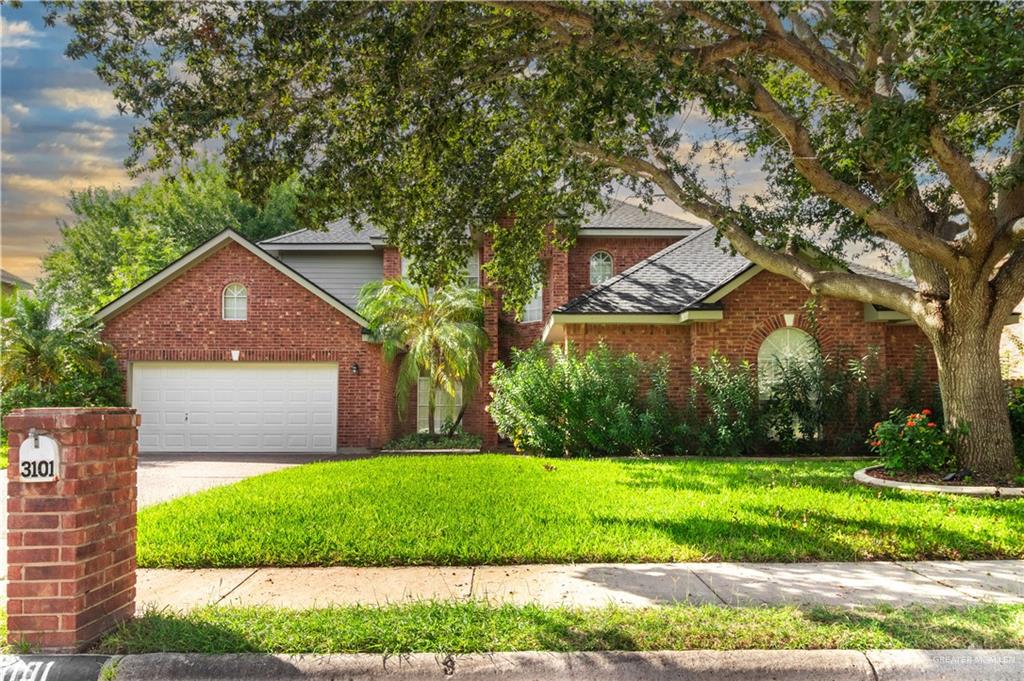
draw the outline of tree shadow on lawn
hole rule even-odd
[[[873,629],[881,632],[894,642],[894,646],[919,648],[921,631],[930,631],[944,640],[932,644],[946,648],[1016,648],[1024,646],[1024,633],[1013,611],[997,611],[982,621],[957,615],[974,608],[928,608],[912,606],[900,609],[884,609],[872,612],[855,609],[842,610],[813,607],[804,610],[804,617],[810,622],[827,626],[851,626],[858,629]]]
[[[669,560],[692,560],[695,553],[700,561],[752,561],[792,562],[816,560],[857,560],[859,556],[845,543],[836,541],[809,527],[781,527],[775,524],[753,522],[737,518],[723,519],[702,516],[677,520],[625,518],[602,516],[594,519],[596,523],[608,528],[624,528],[627,534],[649,531],[662,535],[672,543],[689,551],[676,553]]]
[[[107,654],[137,654],[159,652],[236,653],[250,653],[259,651],[259,647],[248,638],[231,629],[187,615],[183,615],[166,609],[148,610],[143,614],[121,625],[97,644],[96,651]]]
[[[120,627],[96,646],[96,651],[108,654],[140,654],[158,652],[241,654],[243,658],[232,658],[227,662],[239,665],[222,678],[251,678],[245,670],[252,669],[252,678],[309,678],[287,662],[267,658],[262,666],[257,656],[247,659],[246,653],[370,653],[393,655],[418,652],[452,654],[513,650],[523,642],[530,649],[561,651],[588,650],[635,650],[639,642],[620,627],[602,618],[593,619],[580,612],[535,606],[495,608],[474,603],[443,603],[437,618],[427,614],[439,603],[421,602],[393,609],[366,607],[287,612],[267,609],[267,620],[256,609],[231,615],[231,626],[205,620],[203,612],[184,615],[154,610]],[[221,610],[213,606],[206,612],[216,621]],[[290,623],[281,628],[282,618]]]
[[[819,488],[825,491],[845,490],[856,484],[852,477],[852,472],[842,465],[835,465],[829,470],[809,466],[803,461],[768,462],[762,461],[739,462],[706,459],[681,462],[651,460],[629,460],[621,462],[622,468],[630,477],[622,484],[639,489],[661,488],[672,491],[691,491],[705,493],[716,493],[724,489],[756,488],[761,489],[783,489],[794,486]]]
[[[640,531],[653,531],[664,536],[674,544],[700,555],[702,560],[793,562],[830,561],[1012,558],[1022,556],[998,548],[993,541],[940,527],[923,528],[913,525],[903,525],[898,518],[891,521],[860,518],[847,518],[811,509],[787,509],[777,516],[779,508],[760,504],[744,504],[739,507],[765,519],[760,521],[741,519],[734,514],[732,518],[691,517],[678,520],[607,517],[597,517],[594,521],[606,527],[623,527]],[[677,556],[686,557],[687,553],[680,552]]]

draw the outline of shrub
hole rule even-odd
[[[634,454],[655,454],[669,451],[676,431],[667,396],[667,366],[664,361],[649,365],[631,354],[615,354],[603,344],[581,356],[571,345],[564,349],[539,344],[527,350],[513,350],[510,364],[497,364],[492,379],[493,395],[489,410],[501,436],[509,439],[518,450],[549,455],[589,457]]]
[[[934,420],[931,410],[925,409],[920,412],[906,414],[900,410],[894,410],[888,419],[875,424],[869,444],[879,456],[886,470],[908,472],[940,471],[952,465],[955,460],[951,445],[953,434],[947,433],[939,422]]]
[[[480,449],[482,441],[479,436],[459,431],[442,434],[414,433],[392,440],[382,448],[386,450],[400,450],[409,451],[443,449]]]
[[[757,380],[753,367],[746,361],[734,365],[726,358],[716,352],[712,354],[706,366],[693,365],[692,372],[694,385],[690,397],[690,425],[694,432],[698,453],[711,456],[726,456],[752,453],[764,437],[760,414]],[[698,404],[703,405],[707,413],[703,415],[697,414]]]

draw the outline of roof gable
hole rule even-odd
[[[266,252],[231,229],[227,229],[194,249],[96,312],[91,318],[92,323],[102,321],[122,311],[145,298],[153,292],[228,245],[234,243],[239,245],[268,265],[294,281],[311,293],[359,324],[364,328],[368,328],[368,322],[353,309],[312,282],[287,265],[273,257]]]
[[[752,263],[741,256],[728,254],[715,243],[715,229],[705,228],[693,235],[673,244],[599,285],[558,309],[558,313],[581,314],[677,314],[687,310],[700,308],[704,299],[730,280],[752,267]]]
[[[325,230],[302,229],[261,241],[258,245],[269,250],[300,248],[306,249],[329,248],[369,249],[382,243],[384,235],[377,227],[367,223],[359,230],[347,219],[340,219],[326,225]]]
[[[705,227],[652,210],[633,205],[617,199],[611,199],[608,211],[588,213],[581,227],[581,234],[605,234],[621,232],[659,232],[669,235],[685,236],[705,229]]]

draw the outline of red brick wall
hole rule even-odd
[[[380,417],[381,392],[388,377],[382,369],[380,346],[362,340],[363,327],[236,243],[231,243],[106,322],[102,337],[113,346],[123,366],[132,361],[230,361],[230,350],[240,350],[240,361],[326,361],[339,363],[338,447],[376,447],[391,439],[393,420]],[[248,319],[244,321],[223,321],[220,296],[225,286],[236,281],[248,288]],[[349,369],[354,362],[361,368],[357,375]]]
[[[690,365],[705,363],[714,350],[735,361],[747,360],[756,365],[758,349],[766,336],[776,329],[786,327],[786,314],[793,314],[793,326],[811,331],[804,307],[810,296],[807,290],[796,282],[768,272],[761,272],[721,300],[724,310],[723,319],[717,322],[704,322],[681,326],[636,325],[567,325],[566,336],[583,349],[591,348],[600,338],[616,350],[636,352],[641,355],[656,356],[664,352],[670,357],[672,378],[680,384],[673,395],[684,395],[690,384]],[[917,327],[865,322],[862,303],[823,297],[817,304],[818,335],[825,351],[848,357],[860,357],[877,347],[881,369],[910,371],[918,344],[925,349],[925,380],[934,383],[937,379],[937,367],[927,339]]]
[[[9,434],[8,505],[7,642],[13,645],[28,644],[37,651],[76,652],[134,614],[136,581],[136,483],[138,418],[132,409],[119,408],[59,408],[15,410],[3,420]],[[19,449],[32,427],[60,444],[58,480],[52,482],[20,482]]]
[[[618,274],[657,252],[678,241],[681,237],[658,237],[628,238],[606,237],[580,237],[568,252],[568,301],[591,289],[589,268],[591,256],[598,251],[604,251],[610,254],[613,260],[613,275]]]

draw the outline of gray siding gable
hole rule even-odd
[[[360,289],[366,282],[383,279],[383,256],[380,250],[372,251],[284,251],[280,253],[280,260],[335,297],[354,308],[358,305],[358,294]]]

